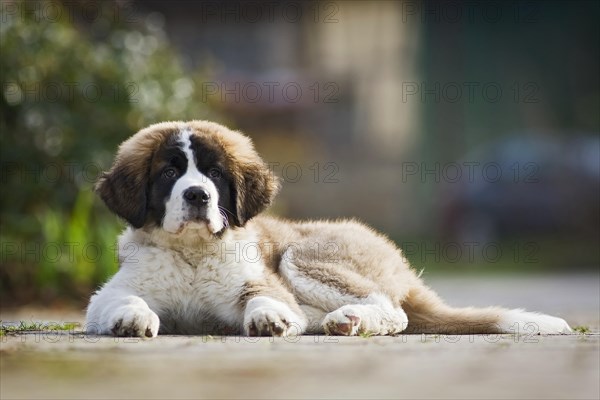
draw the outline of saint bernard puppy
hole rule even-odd
[[[468,334],[473,333],[530,333],[557,334],[571,331],[563,319],[540,314],[500,308],[451,308],[423,283],[395,245],[384,236],[354,220],[297,222],[259,215],[271,203],[278,190],[278,182],[254,149],[249,137],[218,124],[204,121],[158,123],[138,132],[121,145],[112,168],[99,179],[96,190],[109,209],[129,223],[119,239],[120,268],[115,276],[92,296],[87,311],[87,332],[120,336],[154,337],[158,334],[241,334],[253,336],[281,336],[307,333],[335,335],[422,333]]]

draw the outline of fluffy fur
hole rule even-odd
[[[160,123],[141,130],[121,145],[112,168],[102,176],[97,185],[97,192],[111,210],[130,224],[119,239],[120,269],[114,277],[92,296],[87,312],[87,329],[91,332],[124,336],[155,336],[159,333],[194,334],[298,335],[304,333],[323,333],[334,335],[421,333],[494,333],[513,332],[564,333],[571,331],[565,320],[545,315],[493,307],[483,309],[450,307],[422,282],[394,244],[385,237],[362,224],[351,220],[335,221],[295,222],[259,215],[272,201],[280,187],[246,136],[210,121]]]

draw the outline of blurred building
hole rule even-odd
[[[417,132],[419,117],[418,104],[398,108],[402,101],[402,83],[416,80],[419,25],[402,22],[401,2],[242,2],[236,1],[214,2],[150,2],[138,2],[140,8],[160,12],[168,34],[188,60],[190,68],[211,68],[215,75],[214,82],[195,83],[205,87],[207,101],[217,102],[229,110],[236,124],[243,128],[255,128],[258,136],[265,130],[285,131],[289,134],[314,135],[336,150],[343,139],[345,151],[354,146],[364,146],[382,156],[398,156]]]

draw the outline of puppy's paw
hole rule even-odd
[[[387,335],[395,334],[399,333],[405,329],[408,323],[408,319],[404,311],[400,308],[392,308],[387,306],[383,306],[372,304],[362,305],[346,305],[326,315],[322,323],[325,333],[329,335],[352,336],[360,334]]]
[[[244,318],[244,329],[247,336],[287,336],[300,335],[304,329],[305,321],[290,309],[286,304],[267,297],[260,296],[252,299],[248,302]]]
[[[250,336],[285,336],[289,327],[289,323],[285,315],[282,315],[272,309],[262,308],[253,311],[248,317],[249,321],[247,323],[247,334]]]
[[[323,321],[322,325],[326,334],[328,335],[347,336],[353,336],[358,334],[360,325],[362,320],[359,314],[358,310],[348,306],[344,306],[326,315]]]
[[[135,305],[126,305],[118,308],[112,314],[110,321],[110,330],[115,336],[132,337],[156,337],[158,333],[160,323],[158,315],[151,310],[147,306]]]

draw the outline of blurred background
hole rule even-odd
[[[285,185],[271,212],[289,218],[323,218],[356,217],[384,232],[402,248],[415,267],[430,275],[482,274],[599,271],[600,165],[599,3],[590,1],[552,2],[391,1],[257,2],[221,1],[2,1],[0,13],[0,129],[1,133],[0,240],[0,298],[3,308],[26,304],[85,305],[92,290],[117,270],[114,240],[125,225],[109,212],[90,189],[100,171],[109,167],[119,143],[144,126],[164,120],[211,119],[247,133]]]

